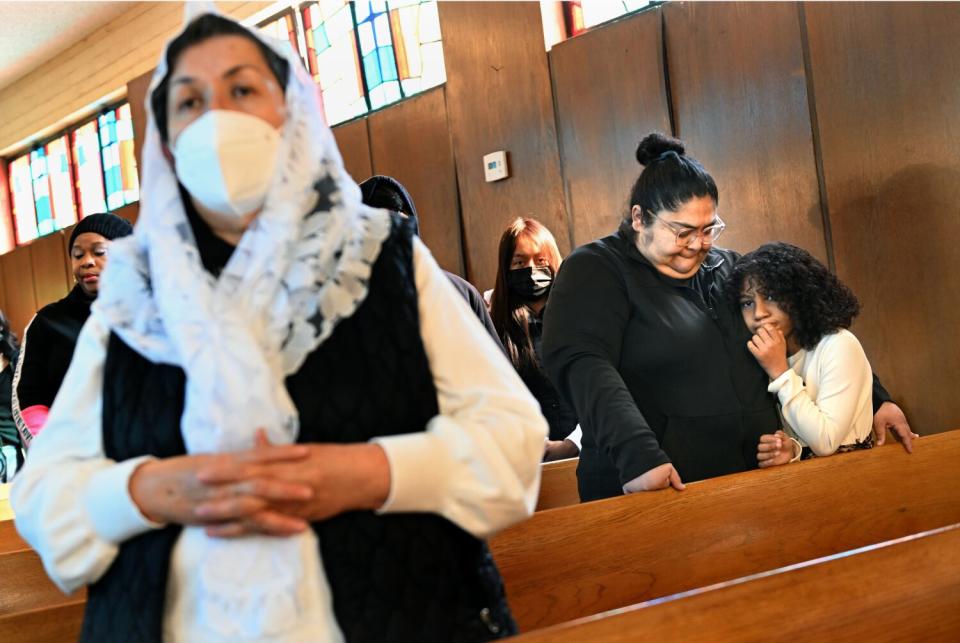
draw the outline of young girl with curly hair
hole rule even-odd
[[[730,293],[738,303],[746,325],[753,335],[747,347],[770,377],[769,391],[777,396],[787,431],[762,436],[758,448],[758,460],[761,467],[783,464],[803,457],[822,456],[855,449],[872,447],[872,370],[859,341],[848,329],[859,310],[859,304],[852,291],[807,251],[786,243],[765,244],[741,258],[732,271]]]

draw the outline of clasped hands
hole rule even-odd
[[[183,456],[146,461],[135,470],[129,481],[130,496],[143,515],[154,522],[204,526],[209,535],[217,537],[235,537],[253,534],[288,536],[307,530],[309,524],[347,511],[378,509],[387,500],[390,487],[389,465],[383,449],[375,443],[272,445],[260,431],[254,449],[235,453]]]

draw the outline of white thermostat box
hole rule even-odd
[[[507,165],[507,155],[505,151],[498,151],[485,155],[483,158],[485,178],[486,182],[492,182],[508,178],[509,172]]]

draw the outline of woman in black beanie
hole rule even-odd
[[[67,296],[42,308],[27,326],[14,377],[12,403],[13,416],[25,447],[43,427],[48,413],[72,358],[78,334],[90,313],[90,307],[99,290],[99,276],[106,264],[108,246],[112,240],[130,234],[133,228],[128,221],[116,215],[106,213],[87,216],[75,226],[70,237],[70,255],[72,271],[77,283]]]

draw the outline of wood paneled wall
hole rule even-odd
[[[716,179],[720,195],[719,212],[728,225],[722,245],[745,253],[768,240],[784,240],[806,248],[826,264],[828,258],[823,229],[797,7],[795,3],[714,3],[685,2],[663,5],[671,93],[675,115],[676,134],[687,144],[687,152],[701,161]]]
[[[563,254],[571,250],[562,184],[550,77],[544,43],[539,2],[442,2],[439,9],[447,75],[446,98],[457,168],[466,251],[467,273],[472,281],[486,287],[493,285],[497,269],[497,239],[510,220],[519,216],[535,217],[551,229]],[[492,183],[485,183],[482,156],[498,150],[507,150],[511,178]]]
[[[613,232],[627,211],[630,191],[641,169],[634,156],[638,141],[650,131],[672,132],[663,63],[663,46],[660,11],[654,10],[589,32],[556,45],[549,53],[564,179],[574,247]]]
[[[373,174],[368,127],[366,118],[360,118],[333,128],[333,133],[342,156],[346,172],[358,183]]]
[[[392,108],[379,111],[369,116],[368,123],[373,174],[389,175],[400,181],[408,190],[417,208],[421,237],[441,266],[448,271],[463,275],[464,271],[456,171],[448,124],[444,87],[438,87]]]
[[[152,69],[131,80],[127,85],[127,99],[131,108],[131,116],[134,128],[134,134],[135,156],[138,168],[142,168],[142,148],[145,140],[146,126],[146,100],[149,87],[154,71]]]
[[[924,432],[960,427],[960,307],[955,300],[960,290],[960,245],[956,242],[960,234],[960,84],[957,77],[960,66],[960,5],[951,3],[813,3],[804,5],[826,193],[838,275],[851,286],[862,302],[862,314],[853,329],[864,345],[874,367],[906,409],[912,422]]]
[[[41,307],[66,295],[75,283],[70,271],[69,251],[66,247],[69,237],[69,232],[60,231],[41,238],[30,244],[30,263],[33,276],[33,285],[37,306]]]
[[[0,256],[0,274],[4,282],[6,313],[12,330],[22,339],[23,330],[39,307],[36,296],[34,285],[30,245]]]
[[[481,289],[493,285],[499,232],[513,216],[537,217],[553,231],[563,251],[614,230],[637,172],[634,151],[638,139],[651,130],[674,131],[718,179],[722,214],[730,225],[723,244],[744,251],[768,240],[789,240],[834,263],[838,273],[860,297],[864,310],[854,328],[876,369],[921,433],[960,427],[960,338],[960,310],[950,298],[960,287],[954,268],[960,257],[954,238],[960,231],[960,138],[956,134],[960,100],[955,70],[960,68],[960,5],[925,3],[668,3],[579,36],[545,54],[537,3],[442,3],[440,9],[448,82],[444,87],[333,129],[349,172],[357,181],[377,172],[396,176],[409,187],[421,211],[424,239],[447,270],[465,273]],[[0,302],[19,331],[43,299],[63,289],[50,247],[33,244],[0,258]],[[484,182],[481,155],[500,149],[510,152],[511,178],[490,185]],[[143,77],[130,83],[131,97],[143,84]]]

